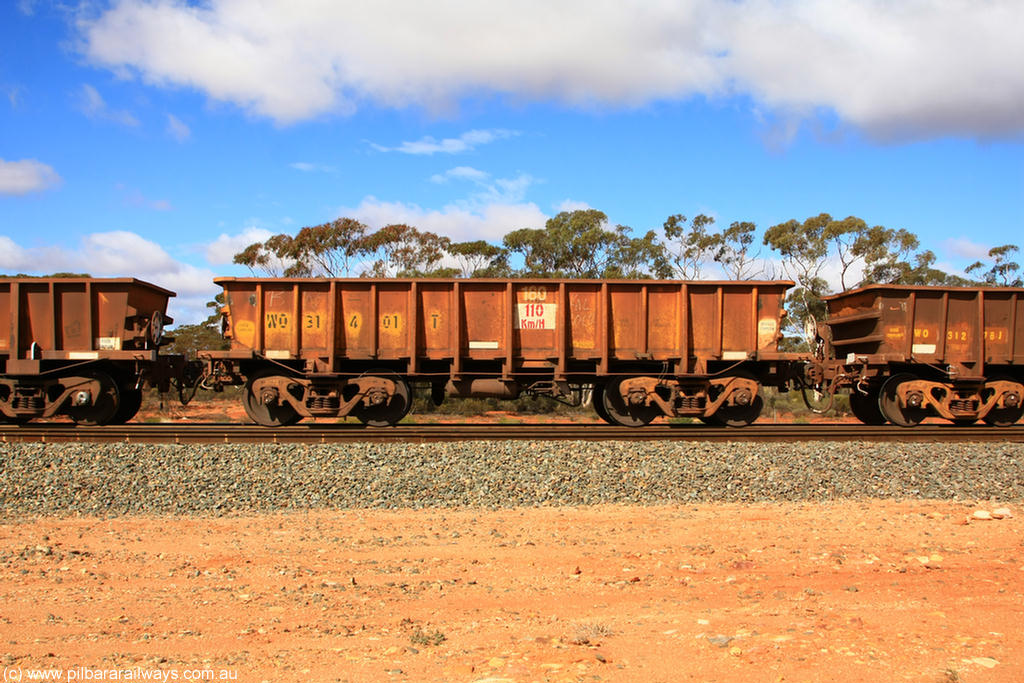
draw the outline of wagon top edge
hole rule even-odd
[[[176,293],[147,281],[134,278],[104,278],[82,277],[67,278],[59,277],[30,277],[0,276],[0,284],[6,283],[29,284],[72,284],[99,283],[113,285],[135,285],[157,291],[171,297],[175,297]]]
[[[750,287],[779,286],[789,289],[795,285],[794,281],[784,280],[664,280],[644,279],[585,279],[563,278],[300,278],[221,277],[213,279],[217,285],[234,282],[245,283],[328,283],[333,282],[359,284],[400,283],[435,284],[487,284],[506,283],[540,285],[547,285],[564,283],[574,284],[661,285],[731,286]]]
[[[953,286],[872,284],[823,297],[823,301],[833,301],[861,293],[874,291],[911,292],[961,293],[966,292],[975,293],[980,292],[985,293],[1024,294],[1024,288],[1014,287],[984,286]]]

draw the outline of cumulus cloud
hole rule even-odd
[[[6,161],[0,157],[0,195],[23,195],[52,188],[60,184],[61,178],[52,167],[34,159],[27,159],[16,161]]]
[[[448,107],[466,95],[506,95],[518,100],[555,100],[571,105],[633,106],[694,96],[749,96],[759,106],[791,117],[808,117],[825,107],[844,121],[881,137],[917,137],[949,134],[982,137],[1016,135],[1024,131],[1024,42],[1019,39],[1024,7],[1018,0],[947,0],[752,0],[651,3],[640,0],[594,5],[588,0],[524,0],[514,3],[396,0],[357,4],[317,0],[301,3],[250,3],[239,0],[212,0],[199,4],[170,0],[122,0],[80,25],[85,55],[91,62],[154,84],[196,88],[211,97],[287,124],[329,112],[351,113],[358,105]],[[458,138],[437,141],[429,138],[387,149],[415,154],[452,153],[475,143]]]
[[[471,151],[481,145],[515,136],[519,132],[502,129],[492,130],[470,130],[455,138],[448,138],[437,140],[431,136],[426,136],[417,141],[410,141],[402,142],[398,147],[388,147],[371,143],[374,149],[384,152],[398,152],[413,155],[432,155],[437,153],[456,154]]]
[[[357,219],[375,229],[391,224],[403,223],[415,226],[419,229],[447,236],[456,241],[478,240],[499,241],[510,230],[526,227],[543,227],[547,217],[534,203],[494,203],[483,205],[466,202],[452,203],[440,209],[427,209],[411,203],[383,201],[369,195],[357,207],[344,207],[339,210],[339,214]]]
[[[233,235],[223,233],[216,239],[205,247],[204,252],[207,261],[213,265],[232,264],[234,255],[252,244],[265,241],[273,235],[271,231],[256,227],[248,227],[241,232]]]
[[[101,120],[113,122],[121,125],[133,127],[140,125],[138,119],[130,112],[126,110],[119,110],[111,108],[95,87],[88,84],[83,84],[78,93],[78,101],[79,109],[88,117],[95,120]]]
[[[29,258],[25,250],[7,236],[0,235],[0,269],[9,270],[18,270],[22,268],[22,264],[29,262]]]

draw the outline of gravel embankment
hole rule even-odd
[[[409,508],[467,506],[500,507],[549,505],[652,504],[697,502],[816,501],[844,498],[913,498],[1024,501],[1024,444],[857,444],[853,443],[735,444],[631,442],[467,442],[434,444],[250,445],[8,444],[0,447],[0,516],[67,514],[89,515],[223,513],[320,508]]]

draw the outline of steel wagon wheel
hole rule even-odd
[[[591,400],[591,404],[596,414],[603,422],[614,425],[619,424],[612,420],[605,407],[604,402],[604,386],[599,384],[594,387]]]
[[[742,404],[723,404],[704,422],[729,427],[745,427],[755,422],[763,410],[764,402],[760,392],[760,385],[754,375],[748,372],[742,371],[729,377],[734,378],[740,378],[757,383],[757,392],[750,399],[748,403]]]
[[[143,400],[143,392],[139,389],[121,387],[120,392],[120,404],[117,411],[109,424],[124,424],[131,420],[140,410]]]
[[[247,414],[255,423],[269,427],[277,427],[293,425],[301,420],[302,416],[284,399],[269,401],[264,397],[257,396],[255,384],[258,380],[273,378],[287,379],[286,377],[278,376],[271,372],[265,372],[250,376],[245,385],[242,398],[243,405]]]
[[[412,406],[411,392],[408,382],[394,373],[379,370],[367,372],[363,375],[387,379],[395,384],[395,392],[385,400],[368,405],[363,401],[353,409],[352,414],[362,423],[372,427],[386,427],[396,424],[409,413]]]
[[[879,398],[879,408],[881,413],[892,423],[902,427],[912,427],[920,424],[927,415],[928,411],[925,407],[911,405],[903,406],[899,404],[898,389],[901,384],[918,379],[914,375],[907,373],[901,373],[892,376],[882,385]]]
[[[854,416],[862,423],[868,425],[883,425],[887,421],[885,415],[883,415],[879,406],[879,391],[870,391],[866,394],[862,394],[854,389],[849,395],[850,409]]]
[[[1000,427],[1006,427],[1011,426],[1019,422],[1024,415],[1024,397],[1017,396],[1018,404],[1016,407],[1004,407],[992,409],[983,419],[989,425]],[[987,381],[1005,381],[1014,382],[1018,381],[1005,377],[996,377]]]
[[[622,397],[620,390],[621,382],[627,378],[619,377],[611,380],[605,385],[601,395],[602,404],[607,416],[608,421],[613,424],[633,428],[645,426],[662,414],[661,410],[653,406],[627,404]]]
[[[113,423],[121,407],[121,397],[118,385],[107,373],[97,370],[81,375],[85,380],[98,383],[98,390],[94,395],[78,396],[83,391],[73,391],[70,399],[73,404],[68,408],[67,413],[76,424],[87,426],[98,426]]]

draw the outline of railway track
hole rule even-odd
[[[367,428],[360,425],[307,424],[274,429],[261,426],[232,424],[136,424],[111,427],[84,427],[63,423],[0,426],[0,443],[123,442],[128,443],[257,443],[415,442],[493,440],[672,441],[676,440],[722,442],[753,441],[789,442],[798,441],[1009,442],[1024,443],[1024,424],[1006,428],[994,428],[982,425],[960,426],[946,424],[924,425],[909,429],[889,425],[878,427],[847,423],[835,423],[755,425],[740,429],[691,425],[658,425],[635,429],[598,424],[479,424],[405,424],[390,428]]]

